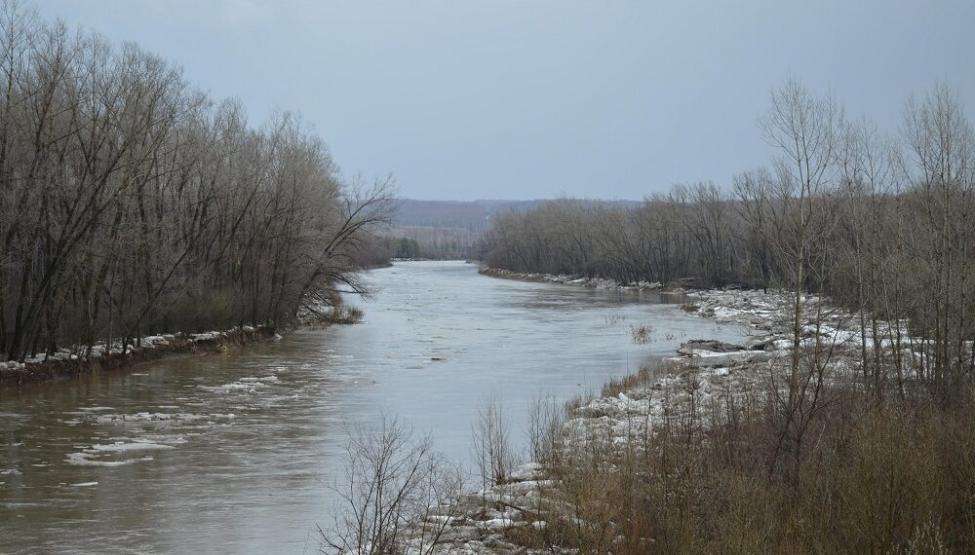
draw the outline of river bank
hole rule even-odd
[[[531,282],[572,285],[600,289],[647,290],[665,291],[663,285],[659,283],[643,282],[632,284],[622,285],[610,279],[594,277],[577,276],[562,274],[547,274],[516,272],[508,270],[481,266],[478,271],[483,275],[491,277]]]
[[[205,354],[221,352],[231,347],[279,337],[273,327],[261,326],[243,326],[226,330],[192,334],[163,334],[144,337],[132,344],[115,343],[108,349],[104,343],[94,345],[86,354],[80,349],[61,349],[51,354],[43,354],[28,358],[23,362],[12,361],[0,362],[0,387],[10,387],[69,378],[90,372],[113,370],[131,367],[141,363],[158,360],[170,356],[193,354]]]
[[[576,492],[581,483],[605,478],[605,470],[617,467],[638,452],[648,457],[659,429],[704,429],[727,414],[742,410],[758,410],[768,399],[791,359],[795,295],[789,292],[728,289],[679,290],[685,301],[679,309],[709,320],[740,325],[747,330],[747,340],[739,344],[718,341],[698,336],[683,343],[672,355],[625,378],[608,382],[597,396],[579,398],[549,412],[550,435],[536,440],[547,445],[544,460],[528,462],[515,469],[502,483],[457,498],[411,528],[411,546],[438,533],[442,543],[434,552],[451,554],[580,553],[586,550],[563,548],[558,540],[590,533],[594,527],[612,525],[612,516],[587,513],[589,498],[601,495],[600,491]],[[830,357],[824,368],[833,384],[853,385],[856,375],[853,357],[861,337],[852,315],[816,296],[806,295],[800,300],[803,313],[802,347],[829,345]],[[481,268],[481,273],[492,277],[606,289],[662,290],[660,284],[635,284],[623,287],[608,280],[507,272]],[[639,341],[653,341],[655,335],[668,332],[649,327]]]
[[[199,333],[184,333],[158,334],[130,340],[123,345],[122,341],[116,341],[108,348],[105,343],[98,343],[91,347],[62,348],[52,353],[43,353],[26,358],[23,362],[15,361],[0,361],[0,387],[15,386],[69,378],[90,372],[122,369],[171,356],[191,354],[203,355],[224,351],[229,348],[281,337],[276,327],[243,325],[220,331],[211,331]],[[361,309],[344,305],[338,296],[327,300],[313,299],[301,306],[296,317],[294,327],[312,327],[338,324],[345,325],[359,323],[363,316]]]

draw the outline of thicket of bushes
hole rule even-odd
[[[20,359],[62,347],[138,337],[156,332],[193,331],[245,324],[278,324],[290,321],[305,298],[328,298],[334,284],[351,282],[351,272],[364,263],[377,263],[361,251],[371,225],[385,219],[390,206],[388,181],[369,186],[341,183],[325,144],[293,114],[279,113],[257,129],[249,125],[241,106],[233,100],[215,101],[186,82],[180,69],[129,43],[116,48],[94,34],[40,21],[16,1],[0,4],[0,359]]]

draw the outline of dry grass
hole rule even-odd
[[[521,528],[508,539],[533,547],[569,546],[585,553],[927,553],[972,552],[975,548],[975,406],[971,400],[945,408],[925,396],[882,403],[844,391],[831,396],[835,403],[814,418],[795,466],[776,465],[773,450],[779,430],[768,402],[751,400],[736,406],[711,407],[690,419],[664,422],[648,435],[635,435],[616,447],[596,436],[567,447],[556,433],[535,441],[550,447],[538,450],[551,477],[559,481],[556,490],[546,494],[556,508],[543,530]],[[649,368],[639,374],[607,384],[603,395],[615,395],[649,379]]]
[[[325,319],[328,323],[335,324],[343,324],[347,325],[352,324],[359,323],[362,319],[364,315],[363,311],[357,307],[344,305],[335,308],[327,315]]]
[[[658,377],[674,368],[674,365],[665,363],[654,362],[643,365],[636,373],[612,379],[603,385],[600,396],[605,397],[617,397],[620,393],[624,393],[649,383]]]

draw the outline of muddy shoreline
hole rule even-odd
[[[267,326],[243,326],[224,331],[195,334],[167,334],[145,338],[142,347],[127,345],[123,353],[121,347],[86,358],[65,352],[42,360],[30,360],[24,363],[6,362],[0,369],[0,392],[14,390],[26,385],[62,381],[95,372],[127,369],[142,363],[183,355],[201,355],[223,352],[229,348],[272,339],[278,337],[275,328]]]

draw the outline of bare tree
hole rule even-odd
[[[912,315],[912,321],[927,332],[923,363],[930,378],[942,384],[944,396],[951,397],[964,377],[970,377],[975,366],[971,351],[963,346],[975,336],[972,320],[972,232],[971,218],[967,214],[975,193],[975,136],[954,92],[940,85],[922,99],[910,98],[906,108],[901,133],[913,163],[905,166],[905,173],[916,185],[916,198],[920,201],[917,233],[911,243],[916,254],[930,263],[921,270],[916,296],[925,300]]]
[[[507,424],[504,416],[501,402],[496,398],[492,398],[478,412],[478,417],[472,431],[474,456],[475,455],[481,480],[484,487],[507,483],[510,479],[516,463],[516,454],[512,447]]]
[[[775,244],[791,275],[789,286],[793,290],[791,362],[787,378],[786,397],[780,404],[780,414],[776,415],[778,438],[771,462],[772,468],[776,465],[783,450],[789,450],[798,465],[807,423],[822,406],[819,395],[824,386],[826,365],[820,358],[819,333],[815,334],[814,360],[807,368],[803,368],[804,293],[813,288],[813,270],[820,266],[812,257],[816,247],[829,247],[830,213],[823,205],[822,199],[828,194],[831,187],[837,146],[837,137],[843,118],[842,111],[829,96],[817,98],[795,80],[790,79],[782,87],[772,91],[769,111],[760,123],[765,139],[779,153],[775,160],[778,199],[786,216],[785,227],[776,234]],[[817,331],[820,323],[819,304],[815,318]],[[772,393],[778,397],[779,387],[772,387]]]
[[[429,437],[415,438],[412,430],[395,420],[384,418],[376,431],[359,430],[351,435],[347,445],[345,481],[333,488],[345,506],[330,530],[319,528],[323,543],[321,552],[367,554],[405,553],[407,546],[414,552],[423,554],[432,553],[452,517],[453,507],[463,486],[459,471],[451,467],[434,451]]]

